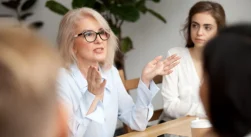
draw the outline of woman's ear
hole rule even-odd
[[[61,103],[58,103],[58,110],[57,114],[58,112],[57,117],[58,118],[57,121],[56,125],[57,127],[57,137],[68,137],[69,134],[68,133],[69,129],[68,131],[68,113],[65,105]]]
[[[73,45],[72,49],[71,49],[74,54],[76,55],[77,51],[76,47]]]

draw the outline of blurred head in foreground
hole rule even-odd
[[[65,129],[65,115],[56,98],[56,79],[61,62],[58,54],[42,39],[29,30],[18,26],[14,26],[10,27],[5,25],[4,27],[0,27],[0,136],[5,137],[62,137],[66,134]]]
[[[204,58],[204,74],[205,76],[204,83],[202,84],[200,93],[203,104],[215,131],[219,136],[224,137],[242,137],[250,133],[251,129],[251,61],[251,24],[242,24],[228,27],[224,29],[211,41],[206,45],[203,56]]]

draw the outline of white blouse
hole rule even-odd
[[[60,99],[67,107],[69,111],[69,127],[70,133],[69,137],[112,137],[114,133],[116,127],[117,119],[118,118],[123,122],[131,127],[132,129],[141,131],[145,129],[147,125],[148,121],[153,115],[153,107],[151,101],[159,89],[152,80],[150,84],[150,89],[140,80],[137,90],[138,95],[135,104],[130,95],[127,93],[116,68],[114,66],[109,70],[105,72],[101,70],[101,75],[104,80],[105,78],[107,82],[105,86],[104,96],[103,101],[99,101],[99,102],[94,112],[88,115],[86,115],[95,97],[92,93],[88,91],[88,84],[86,80],[82,75],[76,64],[73,64],[69,71],[62,69],[58,82],[58,87]]]
[[[163,77],[162,90],[161,92],[163,97],[164,105],[164,111],[165,115],[163,119],[167,121],[171,119],[177,118],[188,115],[193,116],[205,117],[205,112],[202,105],[199,95],[200,80],[196,71],[192,58],[188,49],[189,48],[180,47],[176,47],[171,49],[168,51],[168,56],[175,54],[176,54],[181,57],[180,64],[176,66],[173,70],[173,73],[170,74]]]

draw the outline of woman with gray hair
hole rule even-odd
[[[117,118],[118,118],[132,128],[132,129],[140,131],[145,130],[147,124],[153,113],[153,108],[151,102],[152,99],[159,89],[152,80],[157,75],[166,75],[172,72],[172,68],[178,64],[179,57],[175,55],[161,61],[161,56],[156,57],[155,59],[147,64],[142,72],[142,76],[137,89],[138,95],[136,103],[134,103],[131,97],[127,93],[121,80],[117,69],[113,65],[114,55],[117,48],[117,39],[104,18],[99,13],[92,9],[88,8],[79,8],[81,9],[70,10],[63,18],[59,28],[58,39],[59,49],[64,61],[65,68],[61,72],[59,80],[59,89],[60,97],[69,109],[69,122],[70,136],[79,137],[87,136],[88,137],[112,137],[116,128]]]

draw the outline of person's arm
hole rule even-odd
[[[102,103],[96,99],[95,95],[90,92],[86,89],[83,95],[81,94],[77,94],[81,92],[75,91],[79,88],[77,87],[73,87],[75,86],[71,84],[74,82],[70,80],[73,78],[70,78],[66,73],[68,72],[64,71],[66,72],[60,73],[62,74],[59,79],[58,82],[59,99],[67,108],[69,114],[68,121],[69,131],[70,137],[73,137],[84,136],[84,135],[86,131],[87,127],[91,121],[94,121],[99,123],[103,123],[104,121],[104,112]],[[93,109],[91,113],[88,114],[89,111],[90,113],[90,109]]]
[[[179,83],[178,83],[182,76],[179,76],[178,68],[179,69],[183,69],[178,67],[181,67],[179,66],[175,67],[172,73],[163,77],[162,85],[162,89],[161,91],[163,98],[164,104],[163,109],[164,107],[164,113],[169,116],[173,118],[179,118],[179,117],[188,115],[195,116],[202,116],[204,115],[204,111],[202,105],[197,103],[190,102],[184,101],[185,99],[180,98],[179,90],[180,90]],[[171,53],[167,54],[170,55]],[[186,95],[189,96],[189,94]]]
[[[154,83],[152,80],[149,85],[150,89],[140,80],[137,90],[137,98],[136,103],[134,103],[131,97],[127,92],[119,76],[118,72],[114,67],[113,71],[115,71],[113,75],[115,75],[117,89],[118,95],[118,103],[119,109],[118,113],[119,119],[127,125],[132,129],[134,130],[141,131],[145,130],[146,127],[149,119],[152,117],[153,113],[153,107],[151,103],[152,98],[153,98],[158,91],[159,89]]]

